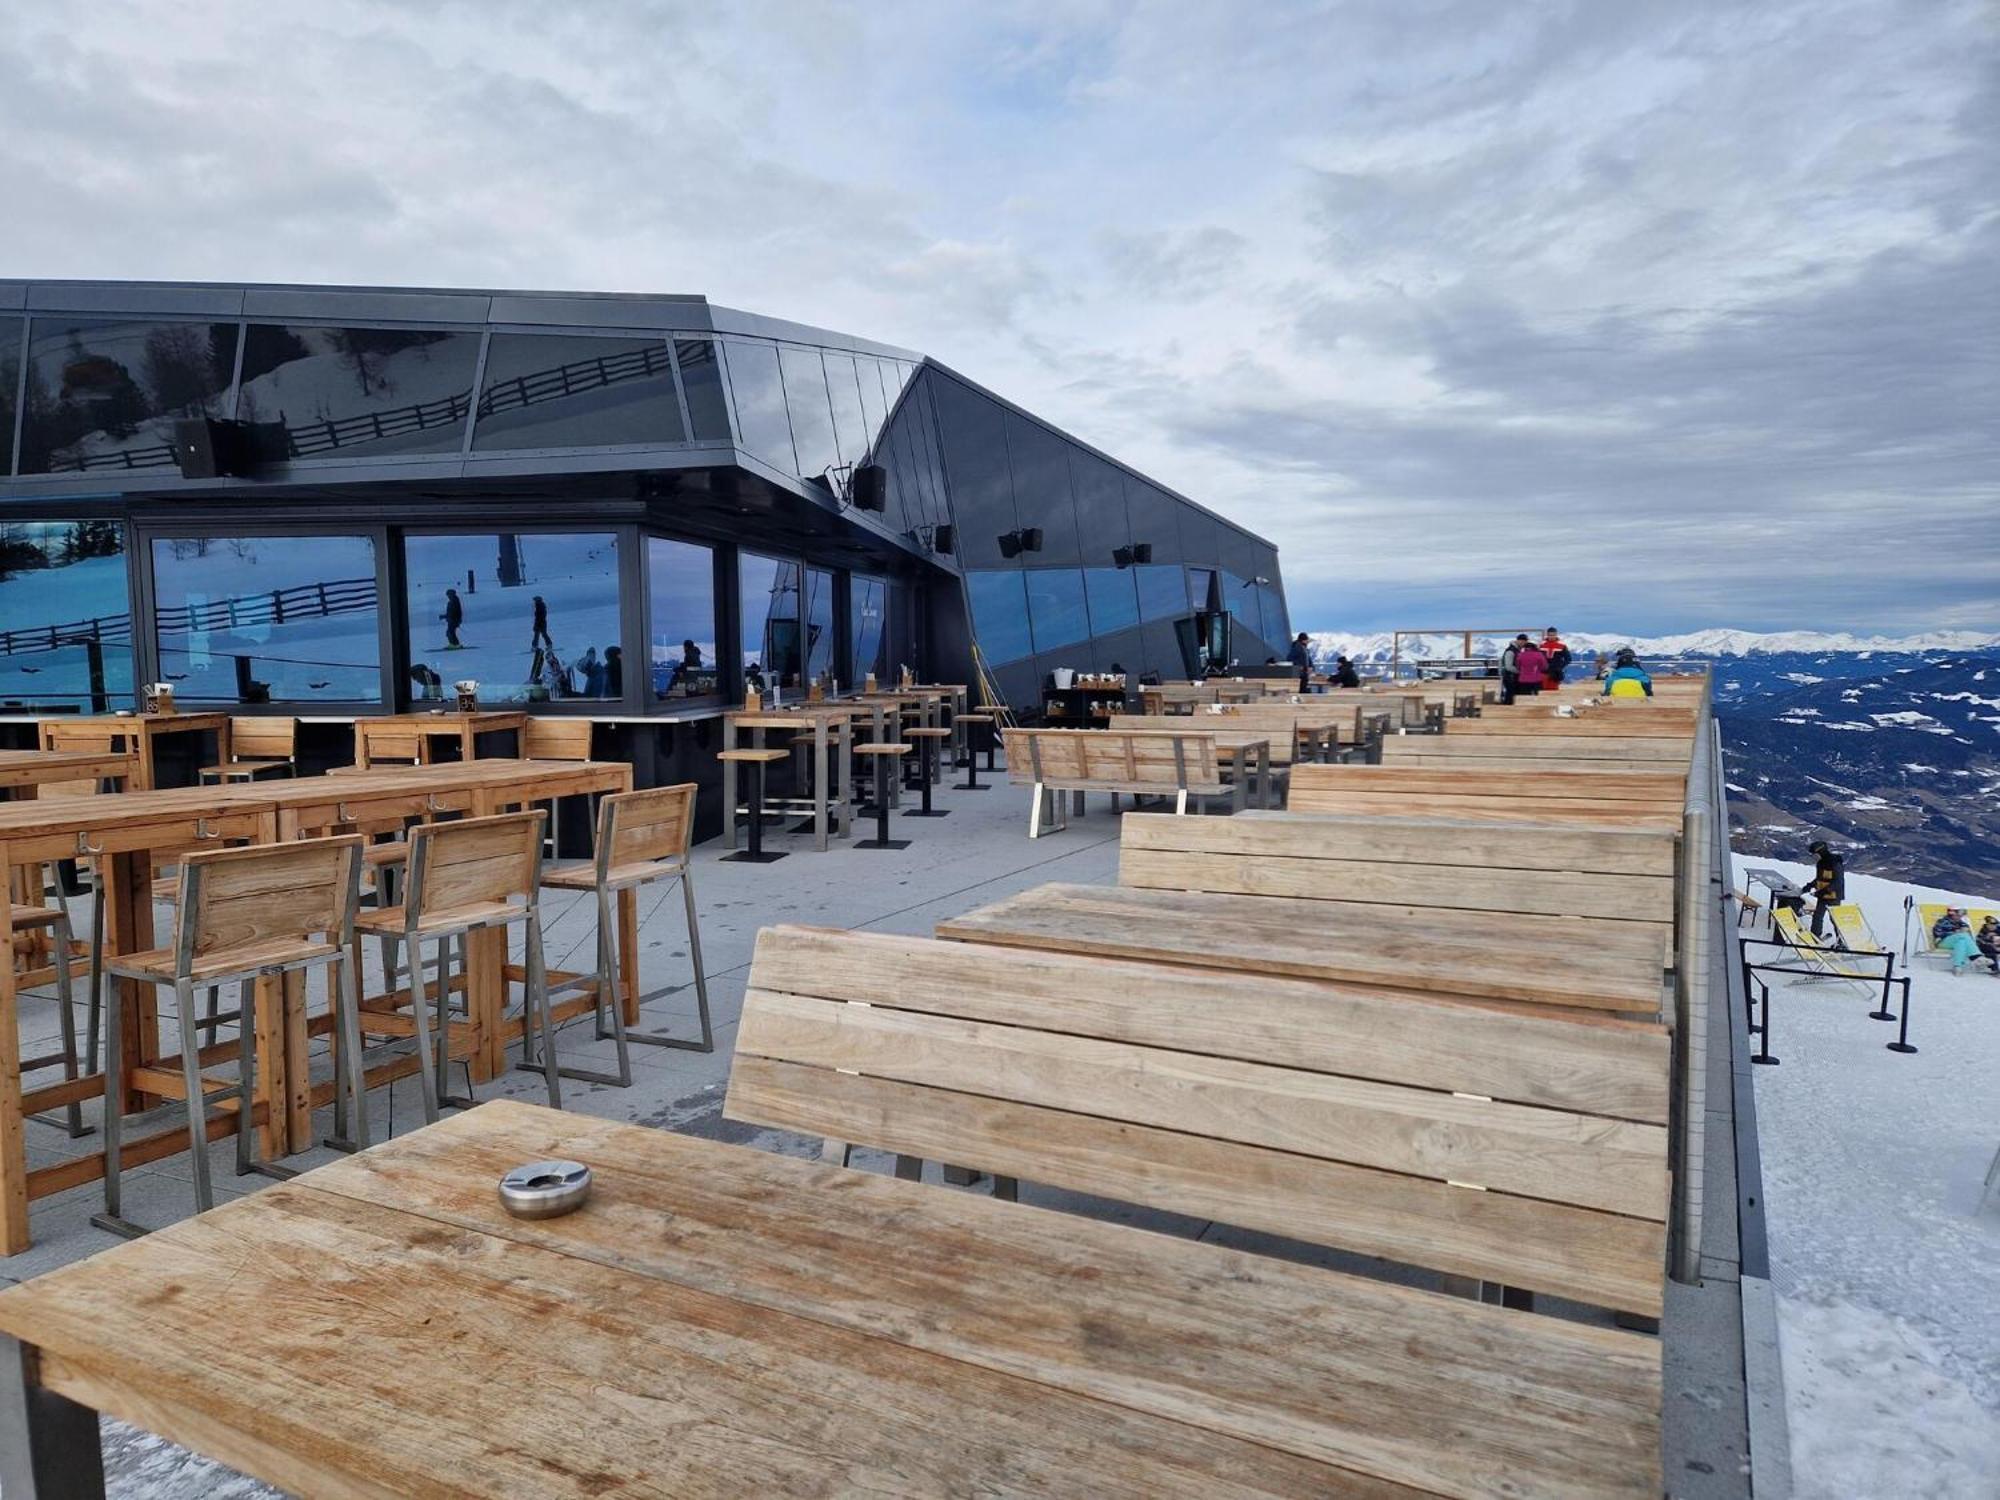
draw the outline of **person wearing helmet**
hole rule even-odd
[[[1639,664],[1635,653],[1630,647],[1619,649],[1614,668],[1605,676],[1601,696],[1622,698],[1653,697],[1653,686],[1651,678]]]
[[[1827,911],[1845,901],[1844,872],[1844,857],[1832,850],[1825,841],[1813,841],[1808,850],[1815,858],[1815,871],[1807,890],[1816,900],[1811,922],[1811,930],[1814,937],[1822,936]]]

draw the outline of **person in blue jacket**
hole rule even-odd
[[[1609,697],[1653,697],[1652,679],[1638,663],[1635,652],[1629,647],[1618,651],[1614,668],[1605,678],[1601,695]]]

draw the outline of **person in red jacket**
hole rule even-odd
[[[1532,696],[1541,694],[1547,675],[1549,659],[1541,648],[1531,642],[1519,646],[1516,653],[1516,669],[1518,680],[1515,691],[1517,696]]]
[[[1547,659],[1546,668],[1546,680],[1548,687],[1552,690],[1560,687],[1573,657],[1569,648],[1562,642],[1555,627],[1548,627],[1539,648]]]

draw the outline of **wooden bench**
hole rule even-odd
[[[731,1118],[826,1137],[840,1161],[852,1142],[1154,1208],[1646,1316],[1661,1313],[1668,1185],[1665,1056],[1616,1108],[1523,1102],[1535,1087],[1515,1079],[1496,1053],[1547,1073],[1549,1038],[1541,1031],[1508,1038],[1512,1017],[1491,1017],[1486,1046],[1469,1045],[1461,1010],[1423,1004],[1341,1007],[1314,984],[883,935],[780,926],[759,934],[725,1107]]]
[[[1492,769],[1536,769],[1538,763],[1573,762],[1625,769],[1644,764],[1685,770],[1692,757],[1692,738],[1596,734],[1570,734],[1551,731],[1526,734],[1467,734],[1452,732],[1437,736],[1398,736],[1383,743],[1383,763],[1490,763]]]
[[[1045,801],[1052,799],[1052,827],[1066,827],[1062,793],[1073,793],[1080,813],[1084,794],[1092,791],[1118,795],[1174,797],[1176,815],[1185,813],[1189,797],[1229,797],[1238,811],[1244,806],[1244,777],[1232,786],[1223,779],[1214,742],[1198,734],[1031,728],[1003,730],[1010,783],[1033,786],[1029,837],[1041,837]]]
[[[1447,817],[1452,819],[1586,825],[1644,826],[1672,832],[1682,826],[1685,797],[1684,777],[1675,772],[1496,771],[1459,767],[1322,765],[1301,767],[1292,780],[1287,809],[1296,813],[1336,813]]]

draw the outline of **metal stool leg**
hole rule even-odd
[[[330,971],[329,984],[333,991],[337,1032],[335,1096],[348,1125],[336,1119],[336,1137],[325,1143],[340,1150],[364,1150],[370,1145],[370,1128],[367,1120],[365,1062],[359,1021],[357,961],[352,948],[336,959],[337,981]]]
[[[186,1090],[186,1116],[191,1139],[191,1163],[197,1212],[204,1212],[213,1206],[213,1192],[207,1152],[207,1115],[194,1008],[194,987],[190,980],[180,979],[175,982],[176,1007],[182,1051],[183,1084]],[[248,1127],[249,1121],[239,1119],[239,1126]],[[248,1034],[253,1028],[247,1025],[240,1029]]]
[[[126,1078],[126,1063],[122,1030],[123,996],[121,983],[114,979],[104,993],[105,1048],[103,1129],[104,1143],[104,1211],[91,1217],[93,1225],[131,1239],[146,1234],[145,1228],[122,1217],[122,1125]]]
[[[628,1038],[618,986],[618,967],[615,940],[615,907],[613,895],[600,887],[596,894],[598,927],[596,953],[597,959],[595,1009],[599,1038],[608,1036],[615,1040],[616,1071],[609,1073],[570,1066],[556,1066],[555,1074],[568,1079],[628,1088],[632,1082]],[[527,1039],[534,1025],[534,1010],[523,1004],[524,1068],[529,1068]],[[549,1008],[545,974],[543,981],[543,1009]],[[604,1017],[608,1005],[610,1020],[609,1032],[604,1029]],[[550,1042],[550,1057],[544,1059],[544,1073],[554,1053]]]
[[[701,953],[696,902],[690,870],[684,869],[677,878],[682,886],[700,1029],[700,1041],[695,1041],[633,1029],[627,1031],[627,1043],[649,1045],[712,1053],[714,1046],[712,1024],[704,963]]]
[[[550,1108],[561,1109],[560,1069],[557,1062],[556,1045],[546,975],[538,912],[531,905],[528,911],[527,954],[523,1020],[524,1034],[530,1024],[538,1025],[542,1038],[544,1072]]]
[[[52,929],[56,958],[56,977],[65,1082],[74,1082],[79,1076],[76,1024],[73,1007],[72,957],[71,948],[73,937],[66,910],[59,906]],[[67,1131],[72,1138],[82,1137],[89,1130],[83,1123],[80,1100],[72,1100],[66,1108]]]
[[[423,975],[420,943],[413,930],[404,938],[405,960],[409,981],[412,1013],[425,1123],[435,1123],[440,1115],[428,1014],[428,1004]]]

